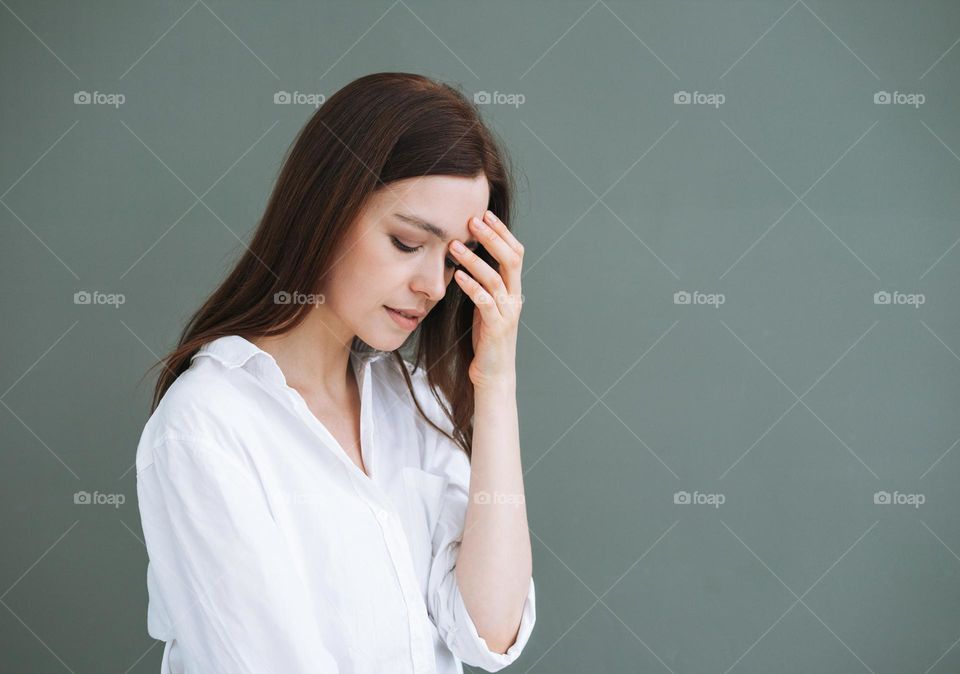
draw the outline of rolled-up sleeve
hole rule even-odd
[[[438,438],[431,454],[435,470],[446,475],[448,479],[440,512],[432,539],[432,558],[427,589],[429,614],[450,651],[465,664],[492,672],[499,671],[516,660],[528,642],[536,620],[535,587],[532,576],[522,612],[518,634],[514,643],[503,654],[491,650],[479,633],[466,607],[456,579],[455,568],[461,544],[469,495],[470,465],[467,455],[449,439],[437,434]]]
[[[152,449],[152,460],[137,471],[138,498],[147,551],[162,604],[169,615],[171,634],[181,649],[186,671],[214,674],[261,674],[266,671],[293,674],[339,673],[336,661],[324,642],[313,604],[256,478],[226,451],[196,439],[167,437]]]

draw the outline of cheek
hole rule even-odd
[[[328,303],[334,305],[339,309],[349,312],[354,311],[360,306],[369,302],[373,296],[377,295],[383,281],[384,264],[375,254],[372,256],[361,251],[362,244],[358,244],[354,249],[338,258],[335,254],[332,260],[332,266],[327,274],[325,288]]]
[[[365,285],[376,284],[379,276],[389,273],[396,265],[396,261],[391,252],[389,238],[385,243],[381,239],[385,238],[380,232],[370,231],[367,235],[354,240],[352,247],[339,258],[334,258],[336,264],[350,270],[345,275],[355,282],[359,282]]]

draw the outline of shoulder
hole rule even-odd
[[[145,424],[138,444],[136,462],[138,472],[153,461],[154,452],[163,444],[174,442],[199,446],[227,447],[236,437],[236,420],[248,418],[259,407],[237,377],[242,377],[242,370],[226,370],[211,363],[195,363],[178,377],[169,388]]]

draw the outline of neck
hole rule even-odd
[[[347,399],[352,373],[350,366],[350,348],[352,337],[338,336],[331,326],[335,323],[319,314],[324,308],[316,307],[309,317],[296,327],[283,334],[257,338],[251,341],[274,358],[283,373],[288,385],[307,397],[319,396],[327,399],[343,401]]]

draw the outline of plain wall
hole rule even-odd
[[[526,248],[518,367],[521,434],[538,603],[535,634],[511,672],[960,672],[960,448],[960,246],[960,5],[951,1],[533,2],[64,2],[7,0],[0,12],[0,76],[3,146],[0,162],[0,278],[3,300],[0,371],[0,671],[157,672],[163,647],[146,633],[146,555],[137,513],[134,453],[149,407],[153,378],[138,381],[236,260],[262,212],[286,149],[315,108],[308,104],[274,104],[277,91],[330,95],[355,77],[381,70],[416,71],[489,96],[481,108],[519,168],[515,231]],[[121,293],[123,305],[74,303],[76,292]],[[77,92],[124,95],[120,105],[74,103]],[[121,505],[73,503],[79,491],[124,497]]]

